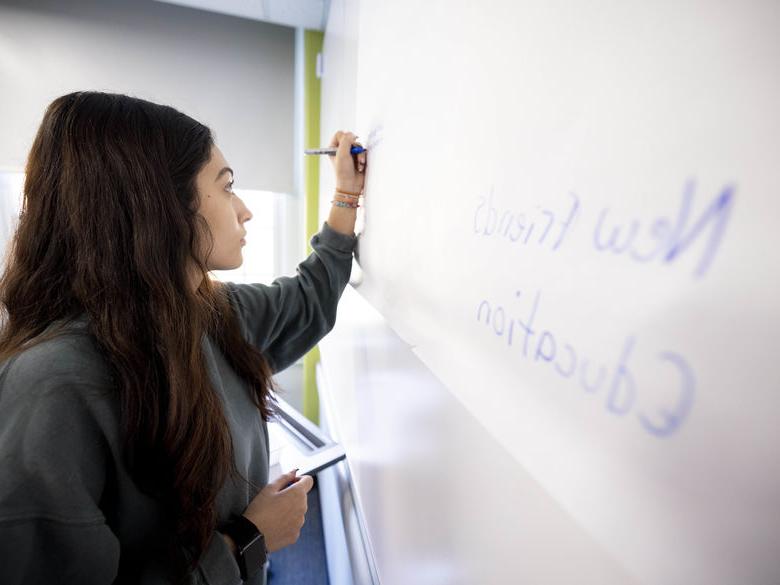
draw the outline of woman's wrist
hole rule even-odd
[[[327,221],[328,225],[336,231],[345,235],[354,236],[354,229],[356,221],[356,209],[340,207],[332,204]]]
[[[330,227],[339,232],[348,235],[354,235],[354,229],[356,221],[356,211],[359,206],[359,200],[362,195],[362,185],[352,185],[341,181],[337,186],[334,193],[334,197],[331,201],[331,207],[329,216],[327,222]]]
[[[338,192],[354,195],[358,195],[362,193],[362,187],[359,185],[351,185],[347,183],[337,184],[335,191]]]

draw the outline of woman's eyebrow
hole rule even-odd
[[[223,167],[219,172],[215,180],[215,182],[219,181],[219,180],[226,172],[230,172],[231,175],[235,175],[234,174],[233,170],[229,167]]]

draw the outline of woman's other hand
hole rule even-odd
[[[267,550],[273,552],[292,544],[298,540],[304,522],[307,509],[307,495],[313,486],[313,478],[306,475],[296,479],[296,470],[282,475],[274,481],[263,488],[251,502],[244,512],[244,516],[254,523],[264,536]]]

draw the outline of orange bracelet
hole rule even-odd
[[[355,193],[350,191],[347,191],[343,189],[336,188],[336,191],[345,194],[355,196],[360,196],[362,192],[363,191]]]
[[[359,200],[359,196],[350,195],[343,193],[339,191],[335,191],[335,196],[341,196],[348,199],[353,200]]]

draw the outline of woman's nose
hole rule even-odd
[[[239,212],[239,221],[242,223],[251,219],[252,219],[253,215],[249,209],[242,200],[241,202]]]

